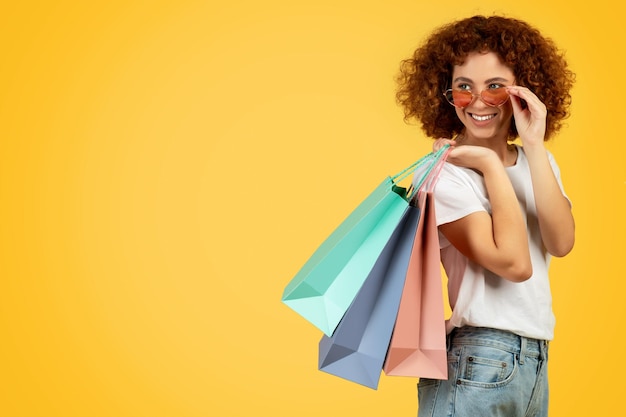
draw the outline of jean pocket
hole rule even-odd
[[[516,357],[514,353],[492,347],[482,346],[466,346],[463,350],[459,361],[460,369],[460,378],[457,382],[462,384],[487,388],[498,387],[506,384],[512,380],[517,371],[518,367]]]

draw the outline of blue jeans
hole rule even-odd
[[[441,380],[421,378],[418,384],[418,417],[546,417],[548,413],[548,383],[547,374],[548,342],[522,337],[506,331],[486,328],[464,327],[454,330],[448,337],[448,380]]]

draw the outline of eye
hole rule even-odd
[[[496,83],[492,83],[488,85],[488,89],[495,89],[502,88],[505,86],[502,84]]]
[[[460,83],[462,84],[458,84],[455,88],[459,90],[471,91],[471,86],[469,84],[465,83]]]

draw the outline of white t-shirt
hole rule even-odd
[[[518,156],[515,166],[505,168],[520,204],[527,226],[533,274],[527,281],[515,283],[498,276],[466,258],[440,233],[441,259],[448,278],[448,291],[452,314],[447,323],[448,333],[455,327],[470,326],[495,328],[510,331],[519,335],[542,340],[552,340],[554,333],[555,319],[552,309],[552,300],[548,275],[550,256],[543,246],[540,233],[528,162],[521,146],[517,146]],[[437,225],[445,224],[479,211],[492,212],[482,176],[472,170],[445,163],[434,191]],[[559,169],[552,155],[548,153],[550,163],[564,195]]]

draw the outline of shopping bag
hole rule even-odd
[[[421,212],[398,312],[389,348],[383,369],[386,375],[421,377],[437,379],[447,379],[447,365],[446,336],[439,241],[434,205],[433,189],[442,165],[441,163],[432,173],[425,187],[416,192],[417,204]]]
[[[419,209],[408,205],[402,218],[350,306],[331,337],[324,335],[319,344],[319,360],[318,365],[320,370],[377,390],[384,361],[397,313],[406,275],[419,217]]]
[[[332,334],[365,280],[408,206],[408,190],[398,185],[406,176],[412,173],[419,167],[429,170],[441,155],[441,151],[429,153],[401,172],[392,177],[388,177],[363,201],[318,248],[284,289],[281,301],[318,328],[328,336]]]

